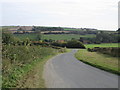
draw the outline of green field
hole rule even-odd
[[[80,29],[76,29],[68,28],[64,28],[65,31],[82,31]]]
[[[26,39],[27,38],[31,39],[31,40],[35,39],[37,35],[35,34],[14,34],[14,36],[22,40]]]
[[[43,35],[43,39],[47,39],[60,40],[71,40],[72,38],[79,39],[81,37],[87,37],[92,38],[96,36],[94,35],[83,35],[69,34],[59,34],[57,35]]]
[[[42,39],[46,39],[59,40],[71,40],[72,38],[79,39],[81,37],[87,37],[92,38],[96,36],[94,35],[89,34],[91,35],[84,35],[70,34],[52,34],[50,35],[42,35]],[[30,38],[31,39],[35,39],[37,35],[38,34],[14,34],[15,36],[21,39]]]
[[[118,47],[119,46],[118,43],[104,43],[100,44],[85,44],[85,47],[88,48],[101,47]]]
[[[75,57],[79,60],[83,62],[91,65],[104,70],[114,73],[120,74],[120,71],[118,71],[118,57],[114,57],[107,55],[94,52],[89,52],[86,50],[79,50],[75,55]]]

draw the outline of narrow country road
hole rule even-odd
[[[45,66],[44,71],[44,75],[45,83],[47,88],[118,88],[118,76],[104,71],[93,67],[83,63],[82,62],[77,60],[74,56],[74,55],[77,50],[75,49],[71,51],[72,52],[61,54],[56,56],[50,60],[48,60]]]

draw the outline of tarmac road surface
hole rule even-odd
[[[118,76],[102,70],[96,68],[89,65],[85,64],[82,62],[78,60],[74,57],[74,55],[77,50],[78,49],[75,49],[68,53],[60,54],[47,61],[44,68],[44,75],[43,75],[45,82],[47,88],[118,88]]]

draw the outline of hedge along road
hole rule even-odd
[[[47,62],[44,69],[44,75],[45,83],[47,88],[118,88],[118,76],[102,70],[96,68],[83,63],[82,62],[77,60],[74,56],[75,52],[76,54],[77,49],[75,49],[68,53],[60,54],[49,60]]]

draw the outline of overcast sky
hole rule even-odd
[[[114,30],[118,29],[118,1],[120,0],[2,0],[1,3],[2,8],[1,9],[0,15],[2,15],[2,25],[30,25],[49,26],[61,26],[65,27],[90,28],[94,28],[104,30]]]

